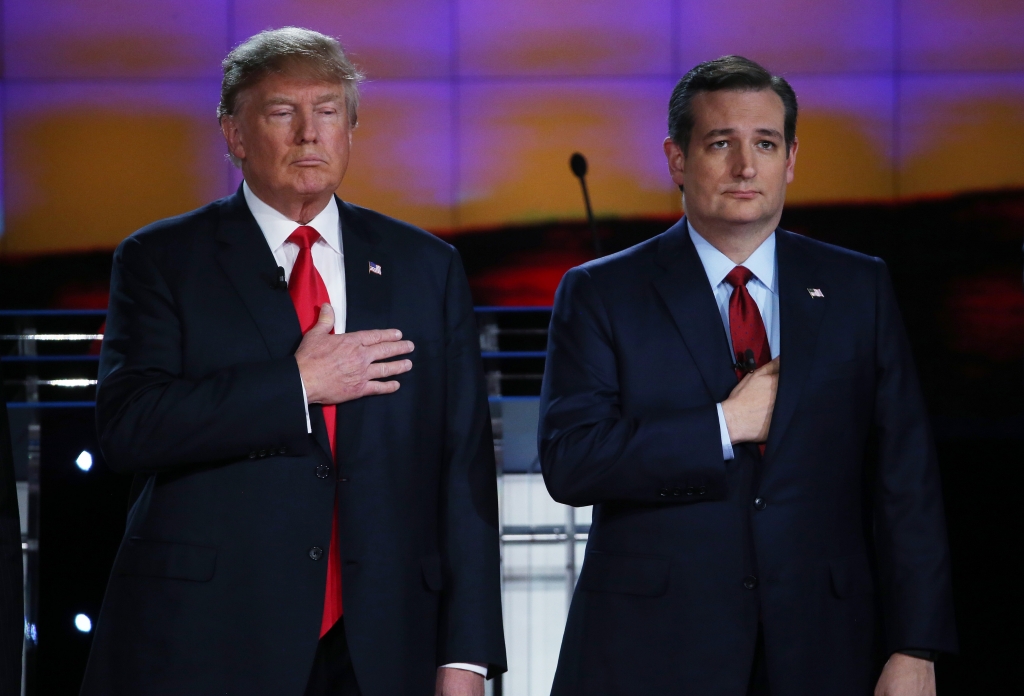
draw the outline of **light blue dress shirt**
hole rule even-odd
[[[776,237],[774,231],[748,258],[742,265],[754,274],[746,287],[759,309],[767,333],[772,359],[780,354],[779,300],[777,278]],[[732,345],[729,316],[729,303],[733,288],[724,279],[737,265],[700,235],[687,220],[688,230],[706,273],[720,311],[728,345]],[[734,459],[734,453],[721,402],[717,406],[724,460]]]

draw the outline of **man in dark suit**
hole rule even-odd
[[[0,415],[0,696],[16,696],[21,693],[21,680],[24,628],[22,547],[21,542],[21,528],[6,400],[0,394],[0,402],[4,406]],[[2,370],[0,370],[0,385],[3,384]]]
[[[246,180],[236,194],[185,215],[153,224],[124,240],[115,255],[107,330],[101,359],[96,416],[102,450],[112,469],[136,474],[130,512],[95,634],[82,694],[171,695],[193,694],[421,696],[434,690],[446,696],[483,695],[485,676],[506,669],[500,603],[495,464],[472,302],[459,256],[451,246],[409,225],[335,198],[347,166],[361,77],[334,40],[312,31],[290,28],[260,33],[226,57],[219,117],[230,154]]]
[[[955,650],[948,555],[937,466],[927,416],[885,263],[778,229],[787,184],[794,178],[797,98],[787,83],[749,60],[733,56],[698,65],[679,82],[671,98],[666,154],[672,179],[683,190],[686,218],[655,239],[568,272],[556,295],[541,404],[540,455],[547,488],[560,503],[595,506],[587,553],[571,606],[552,694],[688,694],[858,695],[899,696],[934,694],[933,653]]]

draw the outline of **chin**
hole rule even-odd
[[[293,183],[293,188],[299,195],[308,196],[315,196],[327,192],[333,192],[340,186],[340,182],[335,183],[330,177],[317,176],[319,177],[302,177]]]
[[[730,206],[721,212],[720,219],[735,224],[746,224],[753,223],[766,219],[765,211],[759,206]]]

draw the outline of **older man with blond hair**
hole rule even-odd
[[[97,422],[102,451],[113,470],[135,474],[127,525],[99,618],[82,694],[133,696],[222,694],[318,696],[483,695],[485,677],[506,670],[500,605],[496,489],[490,422],[470,293],[459,255],[451,246],[415,227],[342,201],[335,194],[347,168],[357,115],[359,75],[336,40],[309,30],[288,28],[258,33],[226,57],[218,116],[230,157],[245,178],[237,193],[184,215],[152,224],[125,239],[115,254],[97,400]]]

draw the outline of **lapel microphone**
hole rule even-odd
[[[737,354],[738,362],[733,365],[733,369],[746,373],[753,373],[756,369],[756,362],[753,351],[752,349],[748,349],[742,354]]]
[[[270,278],[268,285],[270,286],[270,290],[288,290],[288,280],[285,279],[285,270],[284,266],[278,266],[278,274],[274,277]]]

